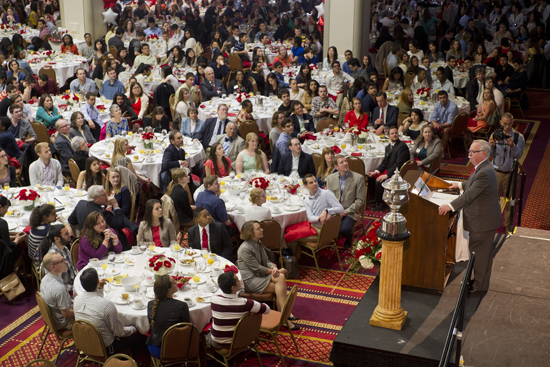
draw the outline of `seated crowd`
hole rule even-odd
[[[301,250],[319,239],[322,227],[338,215],[340,219],[339,237],[345,251],[353,247],[354,227],[360,222],[367,204],[376,204],[373,210],[385,210],[382,183],[411,159],[419,170],[432,172],[449,145],[451,127],[460,110],[452,97],[466,97],[472,113],[464,139],[502,124],[505,134],[512,134],[513,117],[504,111],[504,97],[520,98],[528,83],[523,59],[510,49],[507,20],[499,18],[501,45],[488,56],[484,44],[489,32],[472,24],[479,9],[469,6],[456,29],[447,29],[440,43],[424,42],[432,26],[438,29],[440,20],[427,12],[419,19],[417,6],[404,2],[396,14],[373,2],[372,30],[378,33],[377,53],[387,55],[382,59],[387,78],[378,84],[378,72],[369,55],[356,59],[348,49],[341,64],[336,47],[330,45],[324,58],[315,5],[320,1],[300,1],[287,11],[284,0],[269,6],[267,0],[226,1],[223,8],[216,2],[201,1],[207,6],[205,19],[201,18],[197,1],[160,1],[152,8],[145,0],[118,9],[118,22],[105,37],[95,40],[86,32],[85,42],[75,46],[70,35],[63,36],[62,51],[82,55],[88,62],[63,86],[46,74],[33,75],[25,60],[24,49],[48,49],[49,12],[38,16],[37,1],[32,0],[28,22],[41,30],[38,42],[14,44],[0,51],[5,59],[0,74],[0,186],[71,186],[85,193],[71,213],[58,214],[54,205],[44,204],[33,208],[26,231],[9,236],[5,215],[12,203],[0,195],[0,242],[15,260],[27,255],[42,275],[40,292],[52,312],[55,329],[70,330],[75,320],[85,320],[96,326],[110,355],[130,349],[136,354],[145,344],[153,357],[160,358],[163,333],[174,324],[191,321],[189,306],[173,297],[178,290],[174,278],[164,274],[154,281],[154,299],[146,306],[151,330],[147,338],[133,326],[125,326],[113,302],[102,295],[108,280],[101,278],[89,261],[125,251],[142,242],[163,248],[186,240],[189,248],[207,251],[237,264],[217,279],[221,293],[211,298],[212,323],[203,340],[214,349],[228,349],[237,320],[247,313],[268,314],[271,307],[242,295],[274,293],[274,307],[281,311],[287,299],[287,268],[280,269],[263,243],[262,220],[273,219],[273,212],[266,207],[267,191],[254,187],[244,210],[245,222],[239,227],[222,197],[224,178],[253,174],[279,174],[301,182],[308,225],[316,234],[281,243],[286,252],[299,258]],[[390,139],[380,165],[364,175],[350,169],[352,159],[327,147],[316,158],[302,150],[304,142],[332,126],[367,129]],[[230,113],[228,104],[218,103],[210,118],[199,119],[202,103],[233,93],[252,93],[281,102],[266,132],[259,127],[251,99],[243,98],[238,114]],[[127,157],[134,149],[128,136],[143,129],[166,135],[158,177],[150,177]],[[431,87],[438,98],[430,117],[414,106],[417,89]],[[58,96],[66,92],[79,94],[81,101],[68,116],[58,106]],[[458,63],[472,76],[463,89],[456,88],[452,80]],[[271,65],[264,52],[271,42],[291,39],[291,49],[281,45]],[[90,147],[106,140],[113,145],[107,159],[91,156]],[[205,157],[200,163],[190,159],[184,139],[203,149]],[[146,79],[158,70],[163,78],[155,92],[149,88]],[[157,17],[171,16],[185,20],[185,28],[166,22],[157,25]],[[536,34],[529,34],[530,56],[542,53]],[[162,54],[154,53],[146,41],[157,34]],[[312,74],[319,64],[328,72],[321,85]],[[516,157],[525,145],[521,140],[507,141]],[[390,105],[387,92],[400,91],[398,106]],[[286,327],[298,331],[297,318],[291,312]],[[179,81],[172,70],[184,67],[192,68]],[[226,64],[236,57],[243,68],[235,71]],[[118,80],[121,72],[136,70],[128,81]],[[431,63],[447,61],[432,77]],[[74,238],[79,242],[77,261],[71,255]],[[146,30],[136,30],[135,20],[147,20]],[[97,109],[101,97],[113,102],[106,108]],[[414,142],[411,149],[399,136],[406,133]],[[509,171],[507,163],[492,162],[495,169]],[[288,77],[288,66],[298,66],[297,76]],[[249,58],[249,41],[259,44]],[[211,60],[201,54],[204,45],[210,49]],[[494,75],[486,77],[486,66],[494,67]],[[241,31],[243,22],[252,26],[249,33]],[[302,21],[302,13],[311,13],[306,24]],[[14,13],[9,3],[3,11]]]

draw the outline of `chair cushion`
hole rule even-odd
[[[72,330],[63,329],[56,332],[63,338],[72,337]]]
[[[318,246],[318,242],[307,242],[306,241],[305,246],[312,249],[316,249]]]
[[[317,230],[313,227],[309,221],[304,221],[299,223],[298,223],[285,227],[285,233],[284,238],[287,243],[295,241],[301,238],[309,237],[317,235]]]
[[[281,317],[281,312],[272,310],[270,312],[266,314],[262,314],[262,320],[260,330],[275,331],[280,321]]]

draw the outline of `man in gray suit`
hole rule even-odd
[[[203,102],[211,100],[214,97],[220,97],[224,94],[226,94],[226,89],[221,80],[215,78],[214,70],[210,67],[205,68],[205,78],[200,84],[200,88],[203,98]]]
[[[238,154],[245,149],[245,140],[237,135],[238,130],[237,125],[233,122],[229,122],[226,126],[226,134],[221,134],[216,137],[216,142],[222,144],[226,156],[231,160],[231,164],[232,170],[235,170],[235,166]]]
[[[365,181],[363,176],[350,170],[347,159],[341,155],[335,156],[336,162],[336,166],[337,172],[330,174],[326,180],[328,190],[332,191],[345,210],[342,216],[342,220],[340,228],[340,233],[345,239],[344,248],[351,247],[353,236],[353,228],[355,223],[360,217],[362,208],[365,202]]]
[[[69,122],[63,119],[59,119],[55,124],[57,131],[57,137],[55,138],[54,147],[56,152],[57,152],[62,169],[62,173],[70,175],[70,171],[68,162],[74,155],[74,151],[71,145],[71,142],[69,137],[70,131],[70,126]]]
[[[501,210],[499,199],[496,174],[492,165],[488,160],[491,150],[490,144],[482,140],[476,140],[470,145],[469,156],[470,162],[476,167],[467,182],[451,185],[450,189],[459,189],[464,192],[449,204],[441,205],[438,212],[443,216],[450,211],[458,211],[463,209],[464,227],[469,233],[469,246],[470,252],[475,252],[474,271],[475,279],[472,283],[471,292],[486,292],[488,288],[492,265],[492,255],[495,233],[502,223]]]

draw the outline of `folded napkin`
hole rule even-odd
[[[234,265],[226,265],[223,271],[224,271],[224,273],[231,271],[235,273],[236,275],[239,272],[236,266]]]
[[[172,276],[173,279],[176,280],[176,284],[179,290],[180,289],[191,279],[191,277],[177,276]]]
[[[333,153],[337,154],[341,153],[341,149],[337,146],[332,146],[331,149],[335,152]]]
[[[130,147],[129,147],[126,153],[128,156],[128,154],[132,154],[134,152],[135,148],[136,147],[132,146]]]
[[[350,156],[361,157],[362,155],[362,153],[359,153],[355,152],[350,154],[352,155]]]
[[[401,140],[405,143],[409,143],[409,144],[413,142],[410,140]]]
[[[304,136],[303,139],[306,140],[317,140],[317,136],[310,134],[308,134]]]
[[[104,110],[107,108],[103,105],[98,105],[95,107],[99,110]]]
[[[236,116],[236,114],[234,113],[228,113],[228,116]]]
[[[206,105],[202,104],[201,103],[200,108],[204,108],[202,109],[206,108]]]

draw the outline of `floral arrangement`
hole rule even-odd
[[[290,194],[294,195],[299,187],[298,183],[293,185],[285,185],[284,187]]]
[[[312,63],[308,65],[310,70],[312,71],[317,70],[318,70],[318,66],[315,64]]]
[[[68,105],[71,106],[80,102],[80,97],[72,93],[69,93],[62,96],[60,98],[66,100]]]
[[[104,0],[104,9],[113,8],[115,7],[116,1],[117,0]]]
[[[176,282],[178,289],[180,289],[188,283],[191,278],[192,277],[176,276],[172,276]]]
[[[420,97],[420,99],[426,101],[430,96],[430,88],[425,88],[424,87],[417,89],[416,94],[416,95]]]
[[[248,95],[246,93],[242,92],[241,92],[237,95],[236,100],[239,103],[241,103],[248,98]]]
[[[159,38],[159,36],[155,34],[153,34],[147,37],[149,38],[146,39],[151,40],[158,40]]]
[[[382,253],[382,244],[376,233],[382,222],[378,221],[373,224],[371,229],[353,245],[351,251],[352,257],[346,261],[350,266],[348,270],[349,274],[356,273],[360,268],[371,269],[380,264]]]
[[[20,190],[18,194],[14,197],[14,199],[18,199],[22,205],[23,205],[25,210],[30,210],[34,209],[35,204],[35,200],[41,196],[36,192],[37,191],[26,189],[22,189],[24,190]]]
[[[1,24],[0,27],[1,30],[11,29],[14,30],[14,27],[12,26],[10,26],[6,24]]]
[[[252,188],[260,188],[265,191],[269,186],[271,182],[263,177],[258,177],[260,178],[255,178],[250,181],[250,183],[249,183]]]
[[[152,132],[146,132],[141,135],[141,139],[143,140],[144,147],[147,149],[152,149],[153,141],[154,140],[156,140],[156,137],[154,133]]]
[[[162,255],[156,255],[149,259],[149,263],[148,268],[157,276],[168,274],[170,272],[176,261],[173,258]]]
[[[50,56],[55,52],[51,50],[44,50],[46,51],[42,51],[40,54],[40,55],[45,56]]]
[[[103,105],[97,105],[96,107],[100,112],[104,112],[106,109],[107,108]]]
[[[226,263],[224,270],[223,268],[224,273],[231,271],[235,273],[236,275],[239,271],[238,268],[234,265],[227,265]]]

